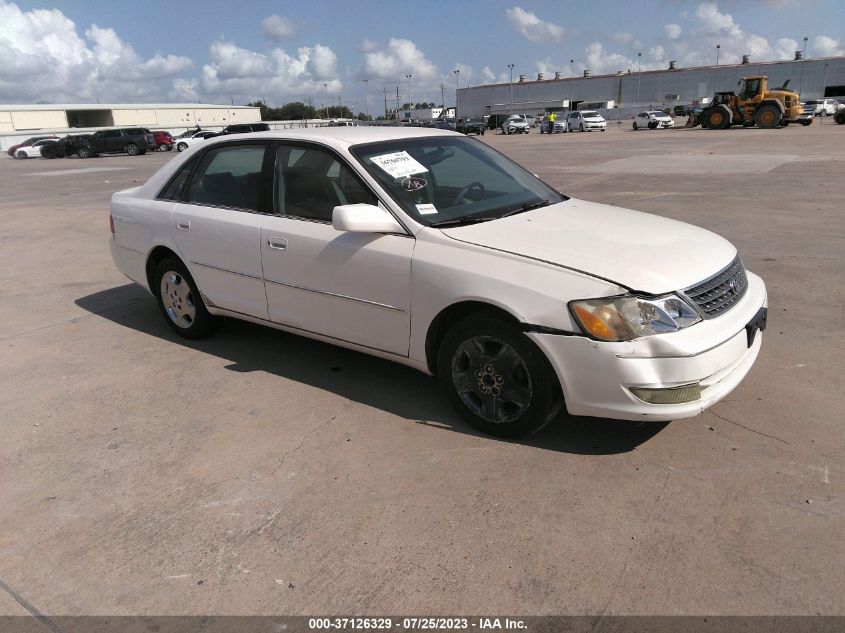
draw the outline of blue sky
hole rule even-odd
[[[82,0],[0,1],[0,103],[46,102],[189,101],[244,103],[262,97],[274,105],[293,100],[309,100],[321,106],[327,96],[364,111],[364,78],[373,112],[383,103],[383,88],[407,94],[406,74],[411,73],[412,100],[439,101],[443,82],[447,101],[453,100],[456,68],[463,86],[507,80],[509,63],[515,64],[514,73],[535,76],[537,72],[569,74],[571,58],[577,74],[588,67],[596,74],[632,68],[663,68],[674,58],[682,67],[714,62],[717,42],[723,62],[737,61],[745,53],[757,61],[789,58],[807,42],[807,57],[845,54],[845,3],[841,0],[724,0],[716,2],[665,0],[562,2],[517,0],[397,2],[244,2],[146,0],[142,2]]]

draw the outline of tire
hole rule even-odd
[[[813,121],[812,119],[808,119],[801,122],[804,127],[811,125]]]
[[[42,149],[42,157],[46,159],[53,159],[57,158],[57,154],[54,152],[47,152],[45,153]]]
[[[168,150],[168,146],[167,145],[162,143],[157,146],[157,151],[163,152]]]
[[[441,387],[455,409],[469,424],[488,434],[504,437],[517,437],[531,434],[553,418],[563,402],[559,383],[546,357],[526,335],[500,319],[485,315],[469,316],[455,325],[446,334],[438,351],[438,377]]]
[[[131,156],[135,156],[141,154],[140,149],[137,144],[133,143],[128,143],[125,148],[126,153]]]
[[[638,124],[635,122],[633,122],[633,126],[632,126],[634,131],[636,131],[640,128],[638,128]]]
[[[20,151],[16,152],[15,157],[20,160],[24,160],[28,158],[28,155],[23,151]]]
[[[845,124],[845,109],[838,111],[834,116],[835,123],[840,125]]]
[[[756,125],[761,128],[766,129],[773,129],[779,125],[783,116],[779,109],[773,105],[763,105],[755,111],[754,120]]]
[[[187,149],[188,145],[186,143],[182,142],[181,142],[177,144],[177,151],[181,152]]]
[[[483,129],[477,134],[481,135],[484,135],[484,130]]]
[[[216,327],[217,321],[207,310],[194,281],[189,272],[180,260],[173,258],[165,258],[157,265],[153,278],[153,288],[159,308],[165,320],[174,332],[185,338],[196,340],[210,335]]]
[[[580,126],[580,131],[583,132],[585,132],[584,124],[582,122]]]
[[[648,127],[650,129],[656,129],[658,124],[655,122],[649,122]]]
[[[84,147],[80,147],[76,153],[79,158],[84,159],[90,158],[92,156],[92,152],[90,148]]]
[[[730,117],[726,108],[716,106],[705,111],[702,118],[705,127],[709,129],[721,130],[727,128],[730,123]]]

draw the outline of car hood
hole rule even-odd
[[[453,239],[547,262],[608,280],[630,289],[655,294],[670,292],[690,287],[710,277],[729,265],[736,255],[736,248],[725,239],[709,231],[689,224],[641,212],[574,199],[551,206],[497,220],[471,225],[442,229],[443,233]]]

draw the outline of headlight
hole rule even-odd
[[[646,336],[677,331],[701,321],[701,317],[696,310],[676,295],[672,294],[655,298],[644,298],[630,295],[597,299],[574,301],[569,304],[571,312],[583,330],[593,337],[605,341],[627,341]]]

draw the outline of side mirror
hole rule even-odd
[[[334,207],[332,217],[333,226],[337,231],[375,233],[405,233],[404,229],[390,213],[378,206],[367,204],[348,204]]]

